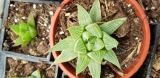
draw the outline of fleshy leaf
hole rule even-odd
[[[95,37],[90,38],[88,42],[94,44],[95,44],[95,41],[97,37],[93,36]]]
[[[28,78],[38,78],[34,76],[28,76],[30,77],[26,77]],[[19,77],[22,78],[23,78],[23,77]],[[24,77],[24,78],[25,78],[25,77]]]
[[[56,59],[53,63],[54,64],[66,62],[71,60],[77,57],[78,57],[78,53],[76,52],[73,51],[75,50],[63,50],[62,52]]]
[[[85,54],[83,54],[79,53],[78,56],[78,58],[76,70],[76,75],[77,75],[85,69],[89,64],[91,60],[92,59]]]
[[[26,23],[21,19],[19,19],[19,24]]]
[[[35,78],[41,78],[41,75],[40,70],[37,70],[35,71],[30,75],[37,77]]]
[[[110,35],[116,30],[125,22],[127,18],[119,18],[105,23],[101,25],[100,24],[100,29]]]
[[[29,27],[30,34],[32,38],[36,37],[37,35],[38,34],[36,29],[32,27]]]
[[[68,37],[61,41],[51,48],[48,52],[55,51],[69,50],[74,50],[75,43],[73,38],[71,37],[72,36]]]
[[[98,50],[100,51],[89,52],[87,55],[94,60],[100,64],[101,64],[101,63],[103,59],[106,54],[106,51],[104,50]]]
[[[31,39],[31,44],[34,44],[36,41],[36,39],[34,38]]]
[[[99,38],[97,38],[95,42],[95,44],[93,48],[92,47],[92,51],[96,51],[101,50],[104,46],[104,45],[103,41]]]
[[[82,6],[78,5],[77,4],[78,10],[78,17],[79,23],[81,26],[85,26],[92,23],[92,19],[91,19],[89,14],[88,13]]]
[[[105,45],[105,47],[107,50],[111,50],[112,48],[117,47],[118,43],[118,41],[109,35],[107,33],[103,32],[103,41]]]
[[[32,13],[30,13],[28,17],[28,19],[27,24],[35,28],[36,28],[35,21]]]
[[[75,52],[82,53],[87,53],[87,50],[83,41],[82,38],[79,38],[76,43],[74,49]]]
[[[20,29],[19,31],[20,25],[9,25],[10,29],[16,33],[18,36],[20,31]]]
[[[27,42],[23,42],[21,46],[21,48],[25,48],[23,47],[27,46],[27,43],[28,45],[30,41],[25,41]]]
[[[88,66],[91,74],[92,76],[92,78],[100,78],[101,70],[101,64],[100,64],[92,59],[91,60],[91,61]]]
[[[91,51],[94,45],[93,43],[88,42],[86,45],[88,51]]]
[[[96,24],[89,24],[85,29],[91,33],[95,36],[96,36],[100,38],[102,38],[102,33],[98,25]]]
[[[72,37],[75,41],[80,38],[84,30],[84,27],[86,26],[75,26],[68,28],[68,29]]]
[[[28,31],[29,31],[29,27],[28,24],[24,23],[21,23],[20,26],[20,31],[19,35],[22,36],[24,36],[27,30]]]
[[[24,42],[20,36],[19,36],[17,40],[16,39],[16,43],[12,46],[17,46],[23,43]]]
[[[104,59],[108,60],[110,62],[120,68],[121,68],[118,60],[113,50],[109,50],[107,51],[106,52],[106,56],[105,54]]]
[[[95,1],[90,11],[90,16],[93,22],[97,22],[101,21],[101,11],[100,4],[99,0],[95,0]]]
[[[84,33],[83,31],[82,37],[84,42],[87,42],[90,38],[94,36],[95,35],[91,35],[93,34],[87,31],[85,31]]]
[[[32,38],[29,31],[27,31],[23,37],[22,35],[22,40],[25,41],[30,41]]]

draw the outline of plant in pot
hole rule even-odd
[[[120,16],[117,16],[119,13],[117,11],[113,13],[113,11],[110,10],[115,10],[115,8],[112,8],[108,5],[109,3],[112,3],[113,2],[114,3],[114,0],[112,1],[107,2],[108,4],[107,5],[109,6],[107,11],[109,10],[112,14],[110,14],[110,12],[108,13],[108,15],[110,14],[110,16],[107,19],[103,17],[106,15],[103,13],[104,11],[103,11],[104,6],[103,6],[106,2],[104,2],[104,3],[102,2],[102,0],[100,0],[101,6],[100,5],[102,12],[100,12],[102,15],[102,22],[94,22],[94,23],[92,23],[95,17],[96,18],[97,17],[98,18],[99,17],[99,13],[98,14],[95,14],[93,13],[93,16],[96,16],[92,19],[92,16],[90,16],[91,14],[89,16],[91,17],[91,21],[88,21],[88,22],[91,22],[87,24],[81,25],[81,22],[86,22],[87,20],[84,21],[84,20],[82,21],[80,20],[81,19],[81,17],[79,17],[79,14],[77,15],[78,16],[77,18],[78,18],[79,21],[79,25],[76,26],[71,23],[68,23],[68,20],[66,20],[67,21],[67,25],[69,25],[69,26],[67,26],[70,33],[71,33],[71,37],[69,37],[56,44],[56,46],[54,42],[55,41],[55,30],[56,30],[56,26],[58,24],[58,15],[60,13],[60,23],[62,26],[63,22],[66,22],[63,19],[70,19],[73,20],[73,22],[78,22],[73,19],[76,19],[76,17],[75,18],[68,18],[68,17],[72,17],[73,15],[76,14],[76,9],[77,7],[75,7],[76,5],[75,5],[77,1],[77,3],[83,5],[84,8],[86,9],[87,8],[87,11],[89,12],[90,8],[88,9],[88,7],[84,5],[83,1],[73,0],[73,2],[71,2],[72,3],[64,7],[65,4],[69,3],[71,0],[66,0],[61,3],[61,6],[57,10],[54,16],[55,19],[54,20],[52,20],[51,29],[50,29],[50,45],[53,47],[53,45],[55,45],[54,47],[57,47],[57,45],[59,45],[61,43],[62,45],[63,43],[61,43],[62,42],[64,41],[64,45],[61,48],[54,48],[52,50],[56,50],[56,51],[63,50],[65,47],[68,47],[65,43],[72,42],[70,45],[73,45],[69,47],[73,47],[73,48],[68,48],[68,49],[72,49],[72,50],[77,51],[81,53],[81,51],[79,51],[77,49],[81,49],[81,48],[77,48],[77,46],[75,46],[75,45],[78,45],[78,42],[76,43],[76,40],[75,39],[72,39],[73,34],[77,34],[77,33],[80,33],[77,31],[76,30],[80,30],[80,28],[76,28],[76,27],[82,27],[81,33],[83,33],[83,31],[87,31],[86,33],[89,32],[90,33],[90,35],[92,35],[95,36],[95,34],[93,35],[92,28],[97,28],[97,27],[100,27],[100,29],[95,29],[95,30],[100,30],[102,33],[103,34],[102,39],[99,37],[99,42],[98,39],[95,40],[96,44],[99,44],[100,43],[100,39],[102,40],[102,43],[106,44],[103,38],[104,37],[104,30],[107,30],[105,28],[101,28],[101,26],[97,26],[97,24],[100,25],[102,24],[103,25],[104,22],[106,22],[108,20],[110,22],[110,20],[113,20],[113,17],[112,16],[116,16],[120,19],[121,18]],[[143,30],[144,31],[144,37],[143,34],[140,34],[141,36],[138,36],[138,40],[135,35],[131,34],[128,33],[128,35],[132,35],[133,37],[130,39],[133,40],[133,42],[137,40],[137,41],[140,41],[140,42],[137,43],[137,42],[132,44],[136,44],[136,46],[133,47],[133,46],[131,47],[132,49],[130,49],[128,48],[129,45],[123,48],[123,49],[128,48],[127,50],[130,51],[130,53],[122,54],[121,57],[117,56],[119,61],[120,61],[120,64],[122,64],[125,65],[126,62],[124,63],[123,61],[128,61],[128,58],[130,59],[131,56],[134,54],[137,56],[136,58],[131,58],[133,62],[131,62],[132,65],[127,65],[126,70],[124,69],[124,76],[123,77],[127,78],[134,74],[139,69],[136,68],[137,66],[140,67],[145,58],[141,58],[141,57],[146,57],[146,55],[148,51],[149,44],[148,43],[144,43],[147,40],[147,41],[150,41],[150,38],[147,37],[150,37],[150,36],[146,36],[146,33],[150,34],[149,27],[148,27],[148,22],[147,22],[147,19],[144,19],[145,17],[144,16],[140,16],[140,19],[142,20],[142,19],[145,21],[145,27],[143,22],[143,27],[144,27]],[[138,29],[138,32],[140,31],[141,32],[142,30],[141,30],[141,26],[142,24],[139,22],[139,24],[135,24],[135,25],[131,26],[131,30],[127,28],[125,29],[122,27],[127,26],[128,24],[131,24],[132,25],[133,24],[133,22],[137,22],[138,23],[137,19],[139,18],[137,16],[135,16],[136,14],[132,13],[133,8],[132,10],[130,9],[129,10],[131,10],[131,16],[129,17],[130,14],[130,11],[126,13],[127,15],[125,16],[130,19],[127,19],[127,21],[125,22],[122,26],[120,26],[120,28],[118,28],[118,30],[116,31],[117,32],[119,29],[124,29],[124,30],[121,31],[125,31],[126,29],[130,30],[129,32],[133,32],[134,31],[134,33],[137,33],[137,31],[134,31],[135,29]],[[92,56],[90,56],[90,51],[93,51],[94,54],[94,50],[92,49],[94,46],[95,43],[93,42],[92,44],[89,44],[92,43],[88,40],[88,42],[86,42],[87,39],[84,38],[89,36],[85,36],[85,34],[80,34],[80,37],[79,37],[79,35],[76,35],[76,38],[78,36],[78,39],[77,40],[82,42],[81,44],[85,46],[85,48],[83,49],[83,52],[85,52],[85,48],[87,49],[86,56],[88,56],[88,57],[93,59],[93,57]],[[76,76],[83,77],[82,75],[77,75],[80,72],[76,69],[76,72],[67,63],[61,63],[59,65],[60,67],[69,77],[75,78]],[[110,4],[112,7],[117,7],[117,9],[119,9],[123,13],[123,10],[126,12],[126,10],[128,11],[128,8],[127,9],[125,5],[126,3],[123,2],[123,1],[119,1],[119,3],[123,3],[123,5],[120,6],[120,7],[123,6],[123,10],[122,10],[122,8],[117,7],[117,4],[115,4],[112,6],[112,4]],[[129,37],[119,38],[122,39],[122,41],[121,42],[119,42],[120,40],[113,35],[110,35],[118,40],[119,44],[117,48],[117,49],[120,49],[119,47],[124,45],[121,44],[122,41],[130,41],[124,38],[128,38]],[[138,3],[135,3],[135,1],[132,2],[132,1],[126,0],[128,3],[131,3],[130,5],[127,5],[127,7],[130,7],[131,6],[131,4],[134,5]],[[53,56],[56,58],[58,57],[58,60],[60,56],[63,56],[61,55],[59,56],[59,57],[58,56],[59,54],[58,52],[53,52]],[[136,12],[138,14],[138,13],[142,15],[143,14],[143,12],[139,12],[140,9],[142,8],[139,8],[139,6],[135,7],[136,9],[138,9],[138,12]],[[114,67],[112,64],[109,64],[114,71],[117,71],[117,70],[115,70],[116,67]],[[72,61],[69,61],[70,64],[75,68],[77,68],[78,67],[78,62],[77,62],[77,65],[74,67],[70,62],[72,62]],[[83,14],[84,12],[80,14],[83,14],[82,17],[84,16],[84,18],[83,19],[87,18],[88,19],[88,16],[85,16],[85,14]],[[129,20],[133,20],[133,17],[136,18],[133,22],[130,21],[130,23],[125,23],[128,22]],[[105,67],[102,65],[102,73],[101,74],[103,74],[104,72],[103,70],[105,69],[103,67]],[[92,23],[91,25],[89,26],[89,29],[88,26],[85,27],[85,25],[91,24],[90,23]],[[118,55],[117,51],[115,49],[113,49],[115,51],[116,55]],[[93,72],[92,71],[90,71],[91,75],[93,75]],[[137,53],[139,53],[141,55],[138,57]],[[65,32],[65,35],[67,34],[67,32],[65,32],[66,30],[64,30],[62,29]],[[124,67],[120,65],[123,70]],[[61,16],[64,14],[66,17]],[[142,36],[143,36],[143,42],[141,41],[142,40]],[[61,10],[63,6],[64,8],[63,10]],[[105,48],[104,48],[101,50],[106,49],[106,45]],[[118,76],[116,75],[116,77],[121,77],[121,76]],[[73,13],[66,13],[69,12],[69,11]],[[118,73],[120,75],[120,72],[115,72]],[[80,56],[80,54],[78,54],[78,57]],[[122,58],[122,57],[125,57],[126,59]],[[100,75],[96,75],[97,76],[100,77]],[[100,58],[103,59],[103,56]],[[86,10],[85,13],[87,15]],[[122,35],[118,35],[118,37]],[[93,4],[91,3],[89,4],[90,7],[90,4]],[[91,8],[91,11],[90,12],[92,11],[92,8]],[[56,63],[57,61],[53,62]],[[87,68],[85,69],[86,72]],[[79,9],[79,6],[78,6],[78,9]],[[80,8],[80,10],[83,10]],[[72,26],[75,26],[75,27],[72,27]],[[62,27],[62,28],[65,28],[65,27]],[[114,31],[112,31],[112,34]],[[78,40],[80,38],[81,40]],[[74,45],[74,42],[75,42],[75,45]],[[142,46],[141,46],[141,43],[142,43]],[[147,46],[144,48],[144,46]],[[97,49],[97,48],[94,48],[94,49]],[[63,51],[62,51],[62,54],[63,54]],[[66,51],[64,51],[64,54]],[[67,58],[67,55],[65,54]],[[126,56],[126,54],[129,54]],[[138,58],[138,61],[136,59]],[[79,58],[78,58],[78,61],[79,61]],[[97,60],[94,58],[94,60]],[[123,59],[122,62],[121,59]],[[118,64],[117,64],[117,67],[118,67]],[[89,70],[90,70],[90,67],[89,67]],[[131,73],[130,70],[132,70]],[[105,19],[106,21],[103,20]],[[104,63],[102,62],[101,64]],[[92,7],[94,7],[94,5]],[[98,8],[97,6],[96,8]],[[60,11],[62,12],[60,13]],[[77,13],[79,13],[79,11]],[[64,11],[65,13],[63,13]],[[132,17],[131,19],[130,17]],[[92,25],[94,26],[92,27]],[[144,28],[146,28],[145,30]],[[75,38],[74,36],[73,38]],[[90,43],[88,43],[89,41]],[[124,42],[125,44],[126,42]],[[103,44],[101,44],[103,46]],[[99,47],[98,45],[97,47]],[[140,51],[142,51],[141,53]],[[87,52],[89,52],[89,54]],[[85,66],[83,68],[85,68]],[[114,25],[112,27],[115,28],[113,27]],[[84,29],[83,26],[84,26]],[[99,33],[99,32],[96,32]],[[116,33],[119,34],[119,33]],[[71,41],[74,40],[74,41]],[[115,44],[114,47],[115,47]],[[113,45],[112,48],[113,48]],[[56,49],[59,49],[59,50]],[[136,51],[136,54],[135,54]],[[74,59],[77,60],[77,59]],[[84,60],[87,61],[87,60]],[[95,61],[98,62],[98,61]],[[108,61],[107,62],[109,63]],[[91,62],[88,62],[91,63]],[[106,7],[107,8],[107,6]],[[101,17],[101,15],[100,16]],[[140,26],[139,25],[140,24]],[[76,55],[75,56],[76,57]],[[112,63],[113,61],[111,63]]]
[[[54,0],[55,4],[51,1],[29,1],[24,0],[18,1],[13,1],[7,0],[5,3],[5,9],[3,17],[3,25],[1,33],[1,44],[0,48],[6,53],[8,53],[12,54],[17,53],[34,56],[39,57],[48,58],[45,60],[50,60],[50,54],[46,53],[45,52],[49,50],[49,40],[48,42],[49,37],[49,33],[51,17],[54,13],[59,2],[55,1]],[[22,30],[24,33],[19,34],[13,31],[14,27],[16,31],[16,27],[14,26],[9,27],[9,25],[18,25],[22,20],[26,23],[30,21],[30,22],[35,25],[31,27],[26,27],[26,31],[24,27],[24,26],[28,26],[27,24],[23,25],[24,30],[23,28]],[[23,38],[23,42],[22,46],[19,45],[15,42],[17,41],[21,41],[16,39],[22,39],[17,37],[24,37],[25,34],[28,34],[30,35],[26,35],[26,37],[29,39],[25,40]],[[33,20],[28,19],[28,17],[31,12],[35,20],[35,22],[31,21]],[[35,34],[30,34],[29,33],[29,30],[31,30],[36,31],[37,32],[31,32]],[[34,42],[35,41],[34,45],[30,43]],[[32,36],[32,37],[29,36],[33,35]],[[23,46],[26,45],[25,47]],[[33,37],[34,35],[34,39]],[[20,20],[21,18],[21,21]],[[20,24],[21,26],[21,23]]]
[[[77,67],[76,68],[76,75],[77,75],[81,72],[88,66],[90,71],[93,78],[100,78],[101,70],[101,63],[103,59],[103,58],[115,65],[119,68],[121,69],[120,65],[114,52],[112,49],[118,45],[118,41],[112,37],[110,35],[120,26],[125,22],[127,18],[121,18],[117,19],[98,25],[97,23],[101,21],[101,13],[100,4],[99,0],[95,0],[95,1],[91,9],[90,14],[88,14],[86,10],[83,7],[79,5],[77,5],[78,9],[78,17],[80,26],[77,26],[71,27],[68,29],[71,35],[58,43],[48,51],[62,51],[61,55],[52,63],[55,64],[69,61],[77,57],[78,57]],[[123,74],[120,75],[123,76]]]

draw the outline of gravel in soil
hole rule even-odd
[[[35,70],[40,70],[40,71],[42,78],[53,78],[55,74],[55,66],[52,66],[53,67],[48,70],[45,70],[51,66],[46,64],[44,62],[40,61],[40,63],[36,63],[23,60],[10,58],[7,58],[7,62],[5,78],[16,77],[27,77],[31,75]]]
[[[4,38],[3,49],[5,51],[10,51],[18,53],[21,53],[29,55],[37,56],[46,57],[48,53],[44,53],[47,52],[49,49],[49,33],[51,20],[54,13],[57,5],[55,3],[51,4],[47,3],[33,3],[21,2],[17,2],[15,1],[10,3],[10,6],[8,14],[8,18],[3,22],[3,27],[4,25],[6,29]],[[17,41],[15,40],[19,37],[9,28],[9,25],[14,25],[19,24],[18,21],[20,19],[21,19],[26,22],[27,22],[28,16],[30,13],[31,12],[32,12],[34,16],[36,24],[36,28],[38,32],[38,34],[36,38],[36,42],[32,45],[33,44],[28,44],[26,47],[22,48],[20,47],[22,46],[15,46],[17,47],[11,46]]]
[[[149,23],[160,23],[160,14],[159,16],[160,12],[160,7],[159,9],[160,5],[160,1],[158,0],[144,0],[140,1],[142,0],[136,0],[142,5],[140,6],[144,8],[143,9],[145,12],[147,16]]]
[[[114,32],[111,36],[118,40],[119,44],[116,50],[115,48],[114,51],[116,54],[121,65],[122,70],[117,69],[116,67],[108,63],[109,62],[105,60],[102,62],[101,69],[101,78],[113,78],[115,73],[115,72],[121,74],[122,74],[121,71],[126,69],[135,61],[139,54],[141,46],[141,41],[142,43],[143,37],[142,24],[140,20],[135,13],[135,9],[131,6],[133,5],[127,3],[123,0],[118,0],[120,1],[114,0],[100,0],[102,14],[102,18],[101,22],[105,22],[118,18],[127,17],[127,21],[120,27],[119,27],[117,31]],[[77,9],[76,4],[78,4],[85,8],[89,13],[89,11],[94,1],[95,0],[86,0],[88,1],[82,0],[73,0],[70,4],[66,5],[61,11],[59,18],[60,19],[57,28],[57,32],[55,36],[56,38],[56,43],[69,36],[70,36],[69,32],[66,29],[73,26],[77,26],[79,25],[77,16]],[[89,70],[87,67],[81,74],[85,76],[83,77],[91,77],[90,74]],[[76,59],[69,61],[69,64],[75,69],[76,67],[77,57]],[[111,69],[115,69],[114,71]]]
[[[158,45],[156,51],[155,57],[153,63],[153,65],[150,78],[159,78],[160,76],[160,41],[159,39]]]

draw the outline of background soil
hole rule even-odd
[[[51,20],[54,13],[57,5],[53,3],[54,4],[44,3],[35,3],[17,2],[11,2],[10,5],[8,16],[8,18],[4,20],[3,26],[7,27],[6,28],[4,41],[3,46],[4,46],[3,49],[5,51],[10,51],[14,52],[21,53],[29,55],[39,56],[46,57],[47,54],[43,54],[49,50],[49,32]],[[9,25],[14,25],[19,24],[18,21],[20,19],[25,20],[23,21],[27,22],[28,16],[30,13],[31,12],[32,12],[34,16],[36,24],[36,28],[38,32],[38,34],[36,38],[36,42],[32,45],[33,44],[28,44],[27,46],[22,49],[21,46],[15,46],[17,47],[11,46],[17,41],[15,40],[19,37],[9,28]]]
[[[18,59],[8,58],[7,61],[6,71],[5,78],[16,77],[27,77],[31,75],[35,70],[40,70],[40,72],[42,76],[42,78],[53,78],[55,74],[55,66],[52,66],[52,68],[48,70],[45,70],[50,67],[50,65],[46,65],[44,62],[40,61],[42,63],[35,63],[23,60]]]
[[[132,6],[131,4],[127,4],[124,0],[118,0],[120,1],[114,0],[100,0],[101,6],[102,15],[102,19],[101,22],[105,22],[118,18],[127,17],[127,21],[115,32],[110,36],[114,37],[117,41],[118,39],[119,44],[116,50],[115,48],[114,51],[116,54],[121,65],[122,70],[124,70],[128,68],[136,59],[139,54],[142,40],[143,40],[143,37],[142,24],[140,20],[137,16],[134,11],[136,9],[132,8]],[[59,23],[57,27],[57,32],[55,36],[56,38],[56,43],[65,38],[66,37],[70,36],[69,32],[66,29],[73,26],[77,26],[79,25],[77,15],[77,9],[76,4],[78,4],[82,6],[89,12],[90,9],[92,5],[95,0],[73,0],[70,4],[65,6],[62,10],[60,14],[59,21]],[[108,64],[105,62],[108,62],[104,60],[102,63],[101,70],[101,78],[113,78],[115,73],[112,70]],[[85,76],[86,77],[91,77],[90,74],[89,70],[87,67],[81,74]],[[76,68],[77,57],[75,60],[69,61],[70,65],[74,68]]]
[[[143,9],[145,12],[149,21],[149,23],[160,23],[160,7],[159,9],[160,5],[160,0],[144,0],[140,1],[142,0],[136,0],[142,5],[140,6],[144,8]]]

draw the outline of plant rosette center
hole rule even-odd
[[[29,15],[27,23],[26,23],[22,20],[20,18],[19,23],[19,25],[9,25],[10,29],[18,35],[19,35],[18,39],[17,39],[15,44],[12,46],[16,46],[21,45],[22,49],[24,47],[31,42],[32,44],[36,41],[35,37],[37,36],[37,32],[34,18],[32,13],[29,14],[31,15]]]
[[[101,63],[103,59],[103,58],[116,66],[121,69],[119,62],[113,50],[112,49],[117,47],[118,43],[118,41],[112,37],[110,35],[115,31],[125,22],[127,18],[120,18],[110,21],[107,22],[100,25],[96,24],[96,22],[100,22],[101,20],[101,13],[100,4],[99,0],[95,0],[95,1],[91,9],[89,15],[88,13],[82,6],[78,5],[77,4],[78,11],[78,15],[79,25],[81,26],[74,26],[67,29],[70,32],[71,36],[64,39],[58,43],[47,52],[56,51],[62,51],[62,52],[53,63],[54,64],[66,62],[78,57],[77,65],[76,70],[76,75],[78,75],[80,73],[88,66],[91,74],[93,78],[100,78],[101,70]]]

